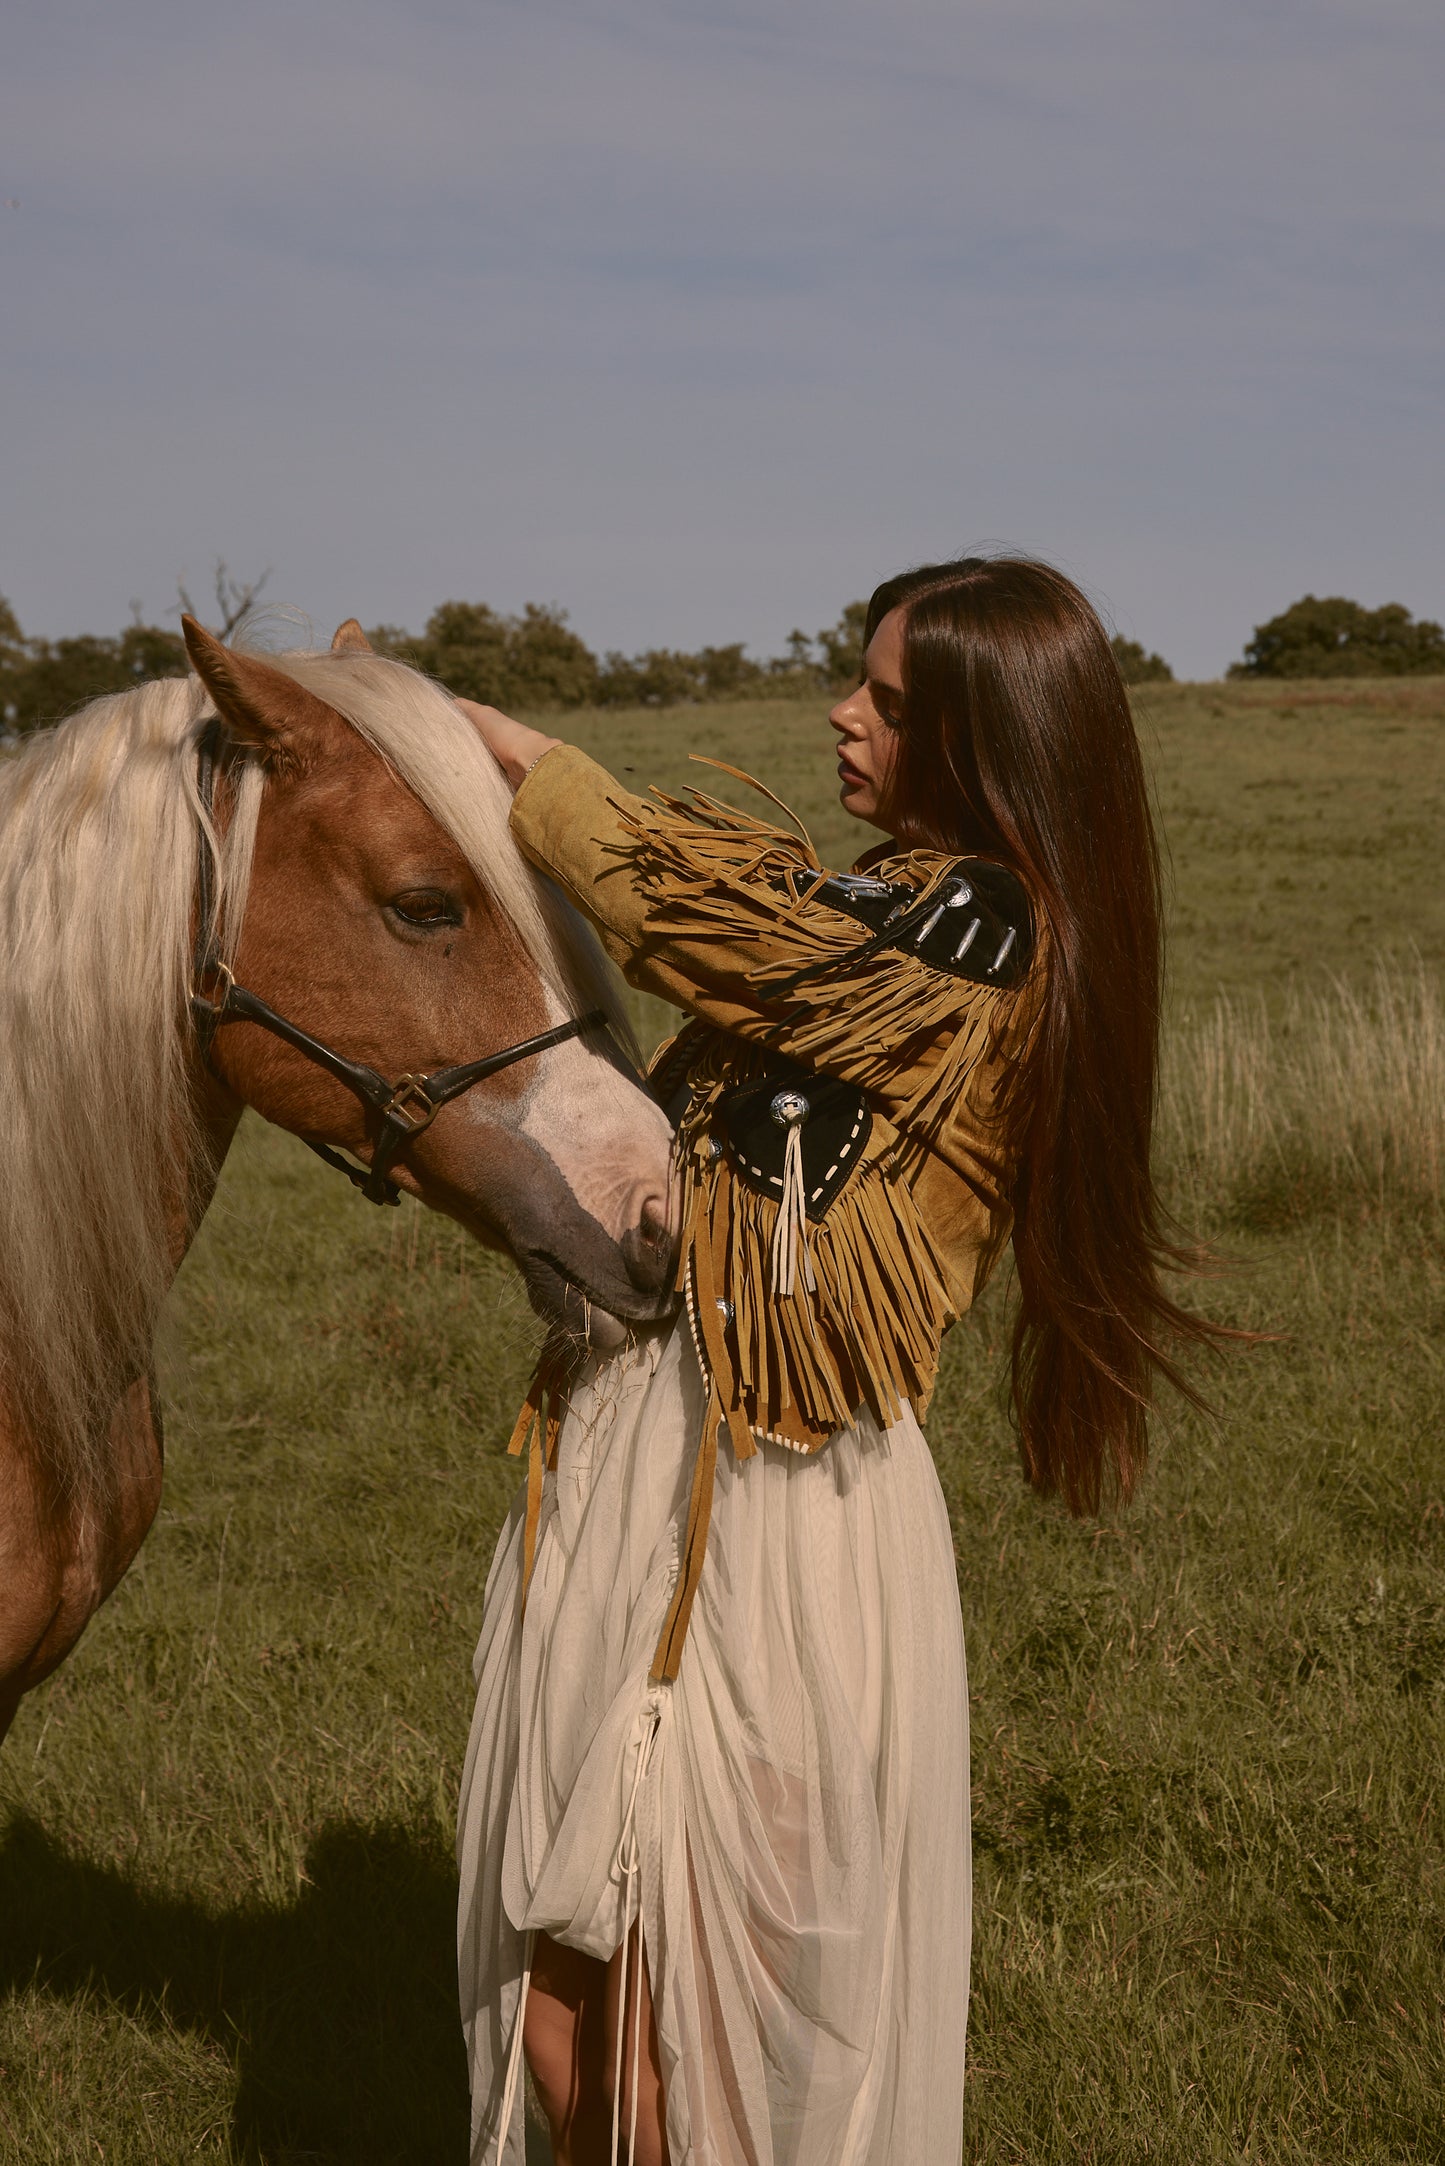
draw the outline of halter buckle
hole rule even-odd
[[[411,1135],[417,1134],[429,1125],[439,1109],[426,1090],[427,1076],[420,1074],[407,1074],[398,1079],[391,1098],[382,1110],[384,1118]]]

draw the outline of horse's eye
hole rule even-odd
[[[391,899],[390,909],[403,923],[417,928],[430,929],[460,924],[460,912],[453,899],[443,892],[435,890],[415,890],[405,892]]]

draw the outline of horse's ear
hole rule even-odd
[[[304,765],[307,753],[345,724],[339,713],[284,673],[253,656],[227,648],[189,615],[182,617],[183,636],[190,660],[231,734],[261,751],[269,760]]]
[[[331,652],[336,653],[348,652],[370,653],[374,651],[359,621],[354,617],[345,621],[337,628],[331,643]]]

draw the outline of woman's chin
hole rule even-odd
[[[876,810],[876,802],[870,786],[861,782],[842,779],[839,789],[839,800],[843,809],[855,818],[870,819]]]

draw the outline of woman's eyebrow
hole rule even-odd
[[[904,696],[901,685],[893,684],[870,673],[865,680],[870,692],[883,694],[888,700],[901,702]]]

